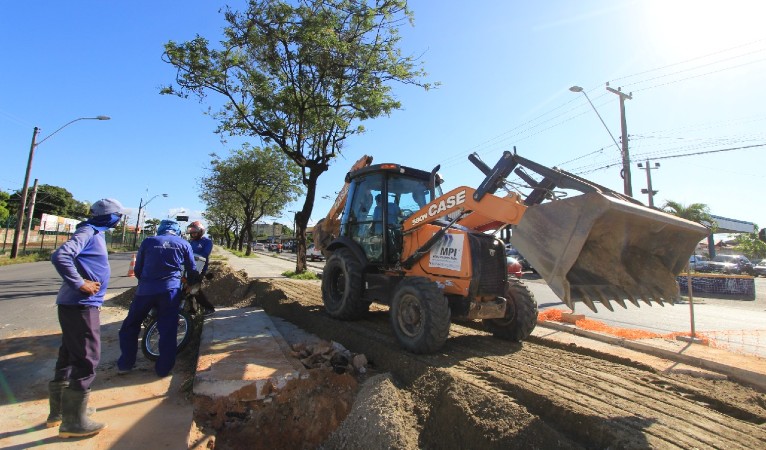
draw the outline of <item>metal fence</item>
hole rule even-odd
[[[52,252],[64,243],[71,237],[72,233],[66,232],[63,224],[58,226],[55,231],[49,231],[37,229],[30,232],[25,239],[21,235],[18,254],[23,255],[42,252]],[[132,233],[114,232],[112,229],[104,233],[108,249],[137,249],[145,238],[154,234],[141,232],[137,236]],[[15,232],[14,228],[0,228],[0,238],[3,239],[0,254],[8,254],[11,250]]]

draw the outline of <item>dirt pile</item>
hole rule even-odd
[[[332,319],[323,310],[319,282],[279,279],[253,281],[222,263],[204,289],[215,305],[239,307],[262,306],[278,325],[280,318],[319,338],[309,343],[301,333],[282,333],[292,348],[293,356],[304,364],[308,376],[293,383],[270,402],[252,403],[244,410],[231,412],[214,440],[216,449],[255,448],[484,448],[766,448],[766,395],[728,380],[712,380],[659,373],[642,364],[574,346],[563,346],[537,337],[519,345],[490,337],[477,322],[454,324],[442,353],[416,356],[402,350],[393,335],[385,308],[373,308],[363,320],[347,322]],[[352,356],[344,367],[332,342],[340,343]],[[358,368],[354,364],[355,354],[364,354],[369,363]]]

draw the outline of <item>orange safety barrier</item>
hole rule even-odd
[[[132,259],[130,263],[128,272],[127,276],[130,277],[135,277],[135,267],[136,259],[136,255],[135,253],[132,255]]]

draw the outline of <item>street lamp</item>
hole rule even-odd
[[[164,193],[162,194],[158,194],[149,199],[146,203],[143,203],[143,198],[141,198],[137,216],[136,226],[134,232],[133,248],[137,247],[136,246],[140,220],[142,208],[146,207],[150,202],[161,195],[163,197],[168,197],[168,194]]]
[[[16,258],[19,246],[19,239],[21,232],[28,191],[28,186],[35,148],[64,128],[75,122],[82,120],[111,120],[108,116],[99,115],[95,117],[81,117],[68,122],[40,141],[36,142],[37,136],[40,130],[38,127],[34,127],[32,140],[30,148],[24,183],[22,188],[13,242],[11,250],[10,258]]]
[[[616,94],[620,95],[621,120],[622,136],[622,146],[619,145],[592,102],[581,86],[573,86],[568,89],[576,93],[582,93],[588,101],[612,139],[615,145],[620,152],[622,159],[622,176],[624,184],[624,194],[632,197],[632,185],[630,167],[630,162],[628,152],[627,131],[626,127],[624,103],[625,98],[632,99],[631,95],[622,93],[620,90],[615,90],[609,87],[607,82],[607,90]]]

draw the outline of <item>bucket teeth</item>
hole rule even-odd
[[[612,312],[614,312],[614,310],[609,300],[600,289],[597,289],[597,294],[599,298],[599,300],[606,308]]]
[[[640,307],[640,301],[651,307],[657,304],[664,307],[666,303],[673,304],[673,298],[660,292],[643,291],[634,295],[611,286],[597,285],[581,285],[573,287],[573,296],[565,303],[573,310],[575,302],[582,302],[594,312],[598,312],[596,305],[597,303],[602,305],[610,311],[614,312],[614,308],[612,302],[616,303],[623,308],[627,309],[626,299],[635,306]]]

